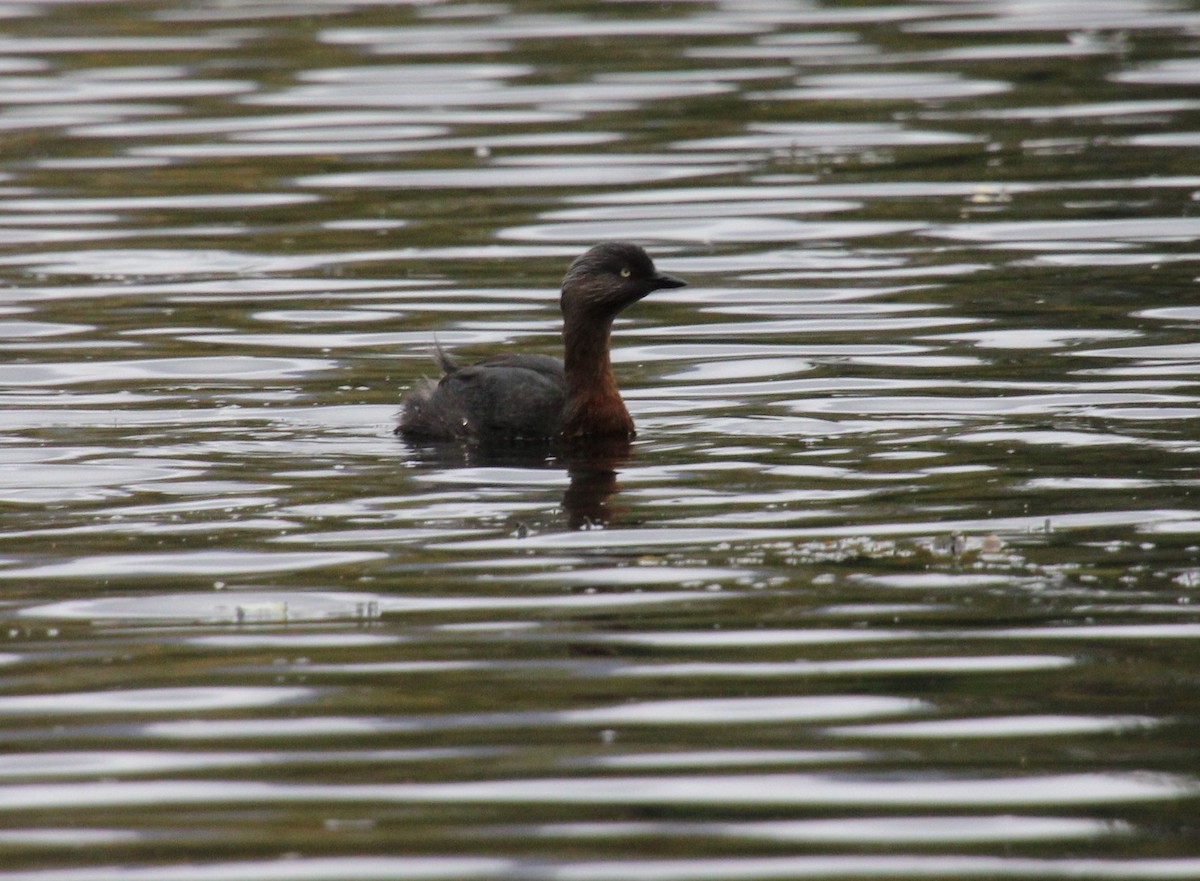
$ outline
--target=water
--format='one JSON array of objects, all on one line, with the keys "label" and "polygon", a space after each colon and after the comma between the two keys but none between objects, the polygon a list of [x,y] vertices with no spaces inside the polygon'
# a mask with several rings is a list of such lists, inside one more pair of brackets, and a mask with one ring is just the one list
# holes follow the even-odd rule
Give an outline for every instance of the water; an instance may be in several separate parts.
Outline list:
[{"label": "water", "polygon": [[[1200,7],[1192,3],[659,3],[73,2],[4,5],[0,63],[0,416],[0,868],[12,879],[351,879],[1200,878],[1197,667],[1200,663],[1197,284]],[[603,238],[634,238],[691,286],[653,294],[618,321],[614,362],[640,433],[636,445],[578,456],[411,448],[390,433],[402,390],[430,374],[433,337],[463,358],[509,349],[558,352],[557,284],[574,255]]]}]

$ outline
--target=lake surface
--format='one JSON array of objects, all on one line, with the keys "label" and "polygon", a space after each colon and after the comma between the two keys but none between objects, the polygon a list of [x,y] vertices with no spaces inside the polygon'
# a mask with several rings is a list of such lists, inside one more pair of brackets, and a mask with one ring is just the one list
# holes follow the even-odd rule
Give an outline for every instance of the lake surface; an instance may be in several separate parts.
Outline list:
[{"label": "lake surface", "polygon": [[[474,879],[1200,878],[1200,5],[1152,0],[848,4],[827,2],[526,3],[202,0],[62,2],[0,4],[0,868],[23,881]],[[634,446],[564,459],[547,452],[413,448],[391,434],[402,391],[431,375],[434,338],[462,359],[511,350],[559,353],[558,283],[573,257],[603,239],[637,240],[690,287],[654,293],[617,321],[613,360],[640,434]]]}]

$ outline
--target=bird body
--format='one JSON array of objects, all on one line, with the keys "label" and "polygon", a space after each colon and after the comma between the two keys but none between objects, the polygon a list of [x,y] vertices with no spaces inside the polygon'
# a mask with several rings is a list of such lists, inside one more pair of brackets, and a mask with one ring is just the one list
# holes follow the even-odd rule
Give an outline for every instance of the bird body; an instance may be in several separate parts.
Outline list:
[{"label": "bird body", "polygon": [[438,349],[437,360],[444,373],[439,381],[428,381],[405,399],[398,434],[441,439],[463,439],[477,437],[549,437],[561,432],[563,410],[566,400],[565,376],[562,362],[550,356],[535,354],[509,354],[496,356],[470,366],[458,366]]},{"label": "bird body", "polygon": [[435,357],[444,375],[413,390],[404,400],[397,433],[413,439],[485,441],[528,439],[562,439],[570,441],[588,437],[634,437],[635,426],[621,397],[612,368],[609,350],[612,321],[622,310],[654,290],[684,286],[685,282],[657,271],[644,249],[628,243],[608,242],[593,247],[573,263],[564,280],[560,302],[563,318],[564,361],[542,354],[504,354],[467,366],[459,366],[438,347]]}]

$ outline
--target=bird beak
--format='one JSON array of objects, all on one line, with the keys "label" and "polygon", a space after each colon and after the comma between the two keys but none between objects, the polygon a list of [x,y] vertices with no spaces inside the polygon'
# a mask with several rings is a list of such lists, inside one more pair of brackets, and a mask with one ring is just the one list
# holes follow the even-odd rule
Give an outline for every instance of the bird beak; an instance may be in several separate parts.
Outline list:
[{"label": "bird beak", "polygon": [[651,279],[652,285],[652,290],[666,289],[684,287],[688,283],[674,276],[660,272]]}]

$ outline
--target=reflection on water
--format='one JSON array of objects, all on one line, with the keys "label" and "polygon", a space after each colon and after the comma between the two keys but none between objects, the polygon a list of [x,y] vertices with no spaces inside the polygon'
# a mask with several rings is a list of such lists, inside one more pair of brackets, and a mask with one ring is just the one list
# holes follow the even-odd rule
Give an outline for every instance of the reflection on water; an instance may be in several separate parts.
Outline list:
[{"label": "reflection on water", "polygon": [[[0,44],[0,351],[0,616],[0,862],[8,878],[48,881],[103,879],[1200,877],[1193,647],[1198,644],[1197,376],[1198,12],[1191,3],[917,4],[618,4],[118,2],[5,6]],[[559,350],[558,283],[571,258],[603,238],[634,238],[692,286],[653,294],[615,325],[613,361],[640,436],[613,446],[412,447],[392,435],[401,392],[430,373],[433,339],[461,354]]]},{"label": "reflection on water", "polygon": [[[413,463],[425,468],[435,468],[442,472],[429,478],[437,482],[476,486],[504,482],[517,486],[560,483],[564,470],[568,484],[560,501],[567,527],[573,529],[608,526],[614,513],[608,501],[620,488],[617,476],[630,465],[634,445],[628,438],[597,438],[570,445],[550,440],[530,439],[471,444],[444,442],[409,444]],[[527,524],[519,523],[515,534],[522,539],[528,535]]]}]

